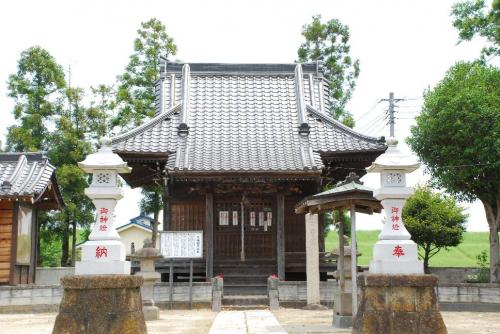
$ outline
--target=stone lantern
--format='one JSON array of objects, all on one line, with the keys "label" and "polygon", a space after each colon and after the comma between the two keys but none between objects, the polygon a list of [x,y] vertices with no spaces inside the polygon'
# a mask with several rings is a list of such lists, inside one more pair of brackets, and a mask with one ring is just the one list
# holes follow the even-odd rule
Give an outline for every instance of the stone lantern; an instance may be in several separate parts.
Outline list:
[{"label": "stone lantern", "polygon": [[375,274],[423,274],[423,263],[418,260],[417,244],[411,240],[411,236],[403,224],[402,215],[402,210],[407,198],[413,194],[414,189],[406,186],[406,174],[415,171],[421,165],[418,161],[410,156],[403,154],[397,147],[398,142],[394,137],[387,140],[388,147],[387,151],[376,159],[374,163],[366,171],[380,173],[381,187],[372,193],[376,199],[380,200],[386,214],[386,221],[379,237],[379,241],[375,244],[373,254],[373,259],[370,264],[369,272]]},{"label": "stone lantern", "polygon": [[92,183],[84,192],[94,203],[97,213],[96,221],[89,236],[89,240],[82,245],[82,261],[76,262],[75,269],[75,275],[122,274],[130,274],[130,262],[125,260],[126,252],[125,247],[121,241],[115,227],[115,208],[119,199],[123,198],[123,190],[118,187],[118,173],[130,173],[131,169],[118,155],[112,152],[111,139],[105,138],[101,140],[102,147],[95,153],[88,155],[85,160],[77,164],[86,172],[92,174]]}]

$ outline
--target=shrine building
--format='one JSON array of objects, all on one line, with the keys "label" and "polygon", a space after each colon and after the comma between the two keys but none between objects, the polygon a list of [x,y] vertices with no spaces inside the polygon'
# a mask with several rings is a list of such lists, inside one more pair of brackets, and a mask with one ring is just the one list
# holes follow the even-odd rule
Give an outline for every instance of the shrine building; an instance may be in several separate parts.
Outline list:
[{"label": "shrine building", "polygon": [[[324,186],[342,180],[353,170],[361,176],[377,157],[387,149],[384,138],[369,137],[356,132],[333,119],[329,114],[330,100],[326,80],[321,76],[321,63],[289,64],[250,64],[176,63],[163,61],[156,87],[157,115],[131,131],[112,138],[113,151],[118,154],[133,168],[131,174],[122,175],[132,188],[155,183],[163,185],[167,191],[164,200],[164,231],[204,231],[203,260],[195,262],[195,270],[208,279],[220,273],[224,274],[225,283],[261,281],[271,274],[288,279],[300,279],[305,277],[305,216],[294,212],[294,206],[305,197],[322,191]],[[320,252],[325,252],[322,223],[320,218],[319,236]],[[326,274],[329,266],[321,259],[320,271]]]}]

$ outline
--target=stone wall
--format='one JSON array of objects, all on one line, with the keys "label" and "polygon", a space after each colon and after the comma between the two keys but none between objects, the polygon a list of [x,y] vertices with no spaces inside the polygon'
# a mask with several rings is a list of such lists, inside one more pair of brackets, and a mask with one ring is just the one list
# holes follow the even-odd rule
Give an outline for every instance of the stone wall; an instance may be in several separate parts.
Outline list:
[{"label": "stone wall", "polygon": [[[0,286],[0,313],[16,313],[57,311],[62,297],[62,287],[59,285],[20,285],[16,286]],[[213,283],[207,282],[193,282],[192,299],[193,307],[199,307],[210,308],[212,304],[212,295]],[[188,283],[175,283],[173,290],[173,308],[179,308],[187,307],[189,304]],[[158,306],[162,308],[170,307],[169,296],[170,295],[168,283],[156,283],[154,289],[154,299]]]},{"label": "stone wall", "polygon": [[[437,296],[442,308],[446,310],[473,310],[477,308],[478,304],[482,304],[481,310],[487,311],[494,310],[500,310],[500,284],[461,283],[443,284],[438,287]],[[277,290],[277,299],[278,305],[285,306],[298,306],[305,305],[306,301],[306,282],[302,281],[276,281],[276,288],[272,287],[270,281],[268,281],[268,290]],[[334,292],[338,289],[337,283],[332,280],[327,282],[320,282],[321,303],[325,305],[332,305]],[[270,300],[272,293],[269,294]]]},{"label": "stone wall", "polygon": [[74,275],[75,270],[74,267],[36,267],[35,284],[38,285],[60,285],[60,279],[68,275]]},{"label": "stone wall", "polygon": [[476,283],[458,283],[456,284],[439,285],[438,290],[438,298],[441,303],[477,303],[500,304],[500,284]]},{"label": "stone wall", "polygon": [[0,313],[13,313],[38,312],[57,311],[60,302],[62,297],[62,288],[58,285],[20,285],[16,286],[0,286]]},{"label": "stone wall", "polygon": [[[278,281],[277,288],[277,293],[280,306],[288,306],[300,305],[305,304],[307,299],[307,287],[305,281]],[[323,282],[323,280],[320,284],[320,296],[321,304],[331,306],[333,303],[333,297],[334,293],[338,287],[336,281],[329,281]]]}]

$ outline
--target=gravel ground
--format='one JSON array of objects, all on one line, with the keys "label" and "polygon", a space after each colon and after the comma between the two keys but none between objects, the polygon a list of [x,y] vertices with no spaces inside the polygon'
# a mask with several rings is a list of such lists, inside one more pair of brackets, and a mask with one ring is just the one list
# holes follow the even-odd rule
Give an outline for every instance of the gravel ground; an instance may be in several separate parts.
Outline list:
[{"label": "gravel ground", "polygon": [[[161,311],[160,320],[147,322],[148,334],[178,334],[182,333],[197,334],[208,333],[216,314],[208,310],[175,310],[171,311]],[[330,326],[332,311],[309,311],[298,309],[281,309],[273,313],[285,330],[292,334],[299,333],[350,333],[350,331],[332,331]],[[500,313],[488,312],[483,313],[475,312],[442,312],[449,334],[477,334],[500,333]],[[0,314],[0,333],[17,334],[47,334],[51,333],[56,313],[40,313],[38,314]]]},{"label": "gravel ground", "polygon": [[[310,311],[299,309],[281,309],[278,311],[273,312],[275,316],[283,327],[291,334],[308,333],[320,334],[321,333],[350,333],[350,330],[342,330],[332,331],[331,327],[332,315],[332,310],[320,311]],[[441,312],[448,330],[448,334],[475,334],[500,333],[500,313],[492,312]]]}]

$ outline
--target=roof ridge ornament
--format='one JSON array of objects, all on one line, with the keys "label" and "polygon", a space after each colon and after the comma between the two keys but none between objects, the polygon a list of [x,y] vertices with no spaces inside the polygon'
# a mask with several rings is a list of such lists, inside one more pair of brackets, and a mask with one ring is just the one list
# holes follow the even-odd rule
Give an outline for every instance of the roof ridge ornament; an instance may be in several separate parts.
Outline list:
[{"label": "roof ridge ornament", "polygon": [[304,86],[303,82],[304,78],[302,67],[300,63],[296,65],[295,72],[295,78],[296,94],[298,113],[298,124],[299,134],[303,136],[308,136],[310,132],[310,128],[307,123],[306,114],[306,104],[304,98]]},{"label": "roof ridge ornament", "polygon": [[352,182],[362,185],[364,184],[361,180],[360,182],[360,177],[354,172],[350,172],[344,181],[340,181],[336,184],[336,188],[337,187],[348,184]]},{"label": "roof ridge ornament", "polygon": [[182,102],[181,121],[178,127],[178,136],[187,136],[189,132],[189,128],[187,124],[188,119],[189,107],[189,100],[190,78],[190,68],[189,64],[184,64],[182,68]]}]

